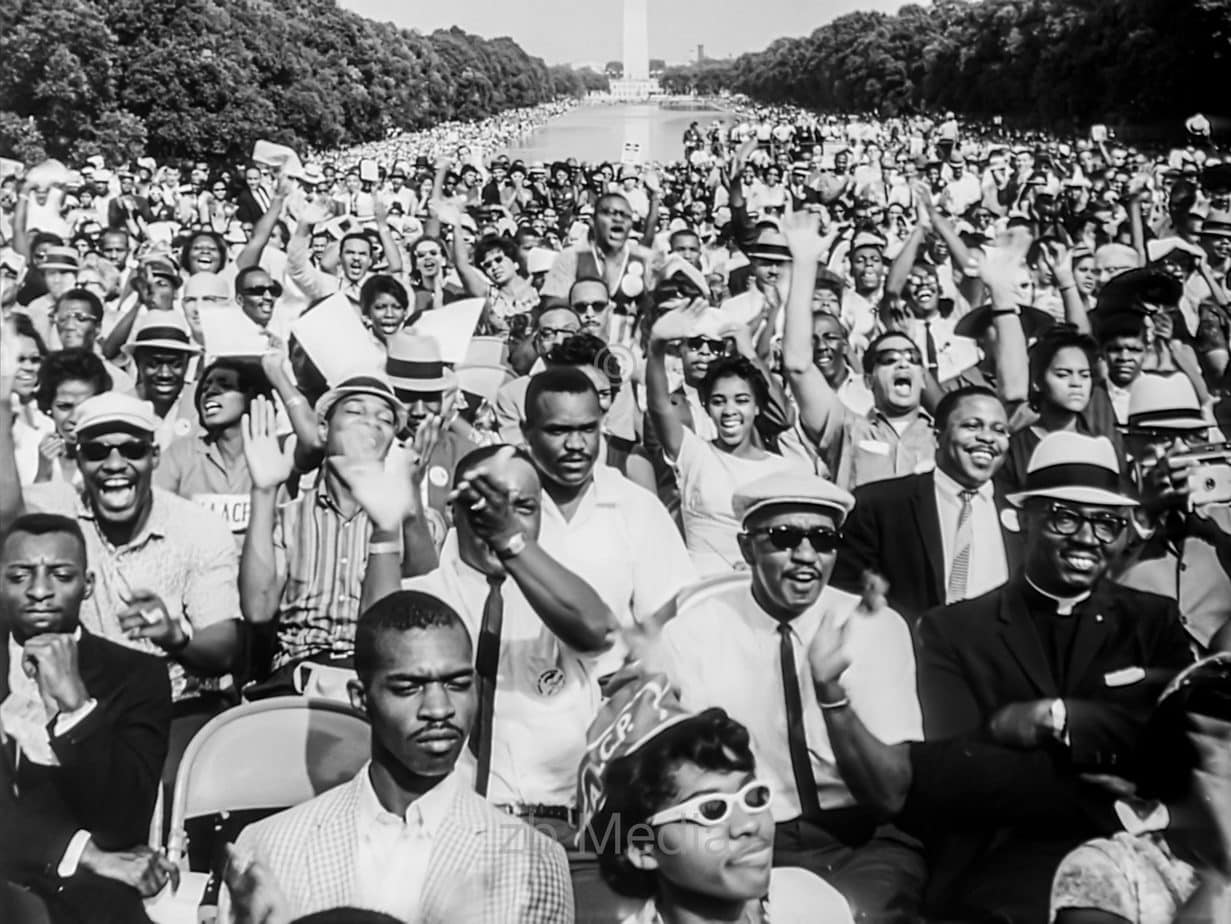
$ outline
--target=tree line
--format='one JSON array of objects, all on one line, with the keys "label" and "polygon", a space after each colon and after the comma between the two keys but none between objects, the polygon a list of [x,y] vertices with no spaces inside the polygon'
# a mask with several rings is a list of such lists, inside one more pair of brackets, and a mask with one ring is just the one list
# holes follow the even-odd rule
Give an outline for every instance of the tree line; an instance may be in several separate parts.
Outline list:
[{"label": "tree line", "polygon": [[791,103],[819,110],[877,112],[887,116],[948,110],[984,118],[996,116],[1047,127],[1074,127],[1107,120],[1146,124],[1197,112],[1231,114],[1225,87],[1231,76],[1231,0],[938,0],[930,5],[905,5],[896,15],[860,11],[840,17],[804,37],[779,39],[762,51],[727,62],[711,62],[667,71],[671,86],[710,92],[716,84],[767,103]]},{"label": "tree line", "polygon": [[117,161],[147,153],[159,158],[199,158],[217,161],[242,157],[260,137],[302,149],[334,147],[378,139],[395,129],[416,130],[446,121],[479,119],[499,112],[607,87],[605,75],[548,66],[506,37],[486,39],[453,28],[428,35],[370,20],[340,8],[332,0],[10,0],[0,5],[0,153],[29,161],[48,156],[79,158],[98,153]]}]

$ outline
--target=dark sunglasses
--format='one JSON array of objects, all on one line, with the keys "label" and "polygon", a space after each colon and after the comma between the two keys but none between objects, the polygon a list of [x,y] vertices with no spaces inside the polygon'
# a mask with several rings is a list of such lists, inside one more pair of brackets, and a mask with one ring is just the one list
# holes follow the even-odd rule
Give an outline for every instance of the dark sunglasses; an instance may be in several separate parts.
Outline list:
[{"label": "dark sunglasses", "polygon": [[78,457],[92,463],[102,462],[110,457],[113,450],[118,451],[123,458],[130,461],[140,461],[149,457],[154,449],[151,443],[128,441],[117,444],[108,444],[95,441],[81,442],[76,449]]},{"label": "dark sunglasses", "polygon": [[580,315],[591,311],[595,313],[600,313],[609,307],[610,301],[595,301],[589,302],[583,301],[579,301],[572,304],[573,310]]},{"label": "dark sunglasses", "polygon": [[751,531],[750,535],[764,535],[777,551],[790,551],[798,548],[805,538],[809,541],[815,551],[819,553],[829,553],[837,550],[843,535],[838,531],[824,527],[816,527],[808,529],[792,526],[777,526]]},{"label": "dark sunglasses", "polygon": [[690,350],[698,351],[707,346],[711,352],[716,353],[722,352],[725,346],[724,341],[719,339],[714,339],[702,336],[693,336],[685,339],[685,343]]},{"label": "dark sunglasses", "polygon": [[874,355],[874,363],[878,366],[892,366],[904,359],[912,365],[922,366],[923,362],[921,352],[913,347],[908,349],[885,349],[876,351]]},{"label": "dark sunglasses", "polygon": [[281,296],[283,291],[280,284],[275,282],[265,286],[255,286],[247,287],[241,290],[241,294],[252,297],[261,297],[267,294],[271,295],[276,298]]}]

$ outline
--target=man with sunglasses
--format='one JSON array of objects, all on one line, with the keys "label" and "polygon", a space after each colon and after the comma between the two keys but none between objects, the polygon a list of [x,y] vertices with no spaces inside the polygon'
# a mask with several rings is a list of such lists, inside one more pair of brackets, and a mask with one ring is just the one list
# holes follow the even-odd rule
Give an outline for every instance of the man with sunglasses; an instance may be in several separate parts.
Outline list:
[{"label": "man with sunglasses", "polygon": [[859,598],[829,586],[844,521],[855,501],[848,492],[817,476],[778,472],[736,490],[733,507],[743,526],[738,544],[749,569],[747,578],[705,585],[676,599],[680,612],[662,628],[661,647],[666,666],[685,708],[693,711],[718,706],[748,728],[760,773],[774,789],[775,866],[798,866],[812,871],[840,890],[856,912],[877,920],[892,910],[910,916],[921,898],[926,870],[918,844],[858,804],[867,782],[860,759],[850,760],[863,737],[872,736],[880,746],[923,738],[910,633],[905,621],[892,609],[862,604]]},{"label": "man with sunglasses", "polygon": [[22,489],[16,484],[10,425],[0,420],[0,533],[24,510],[59,514],[75,518],[82,528],[95,581],[94,593],[82,604],[81,623],[94,634],[167,659],[174,699],[184,702],[203,698],[214,699],[240,650],[237,552],[227,525],[217,514],[153,486],[153,473],[160,459],[156,436],[160,424],[149,404],[129,395],[106,392],[83,401],[75,411],[76,460],[81,477],[80,490],[65,482],[46,482]]},{"label": "man with sunglasses", "polygon": [[1186,630],[1201,650],[1216,648],[1211,639],[1231,620],[1231,493],[1224,487],[1231,479],[1231,466],[1217,459],[1201,462],[1186,456],[1189,450],[1209,442],[1212,425],[1203,412],[1191,382],[1183,374],[1143,373],[1132,386],[1124,442],[1152,530],[1118,581],[1131,588],[1156,593],[1178,602]]},{"label": "man with sunglasses", "polygon": [[239,270],[235,280],[235,301],[245,316],[249,318],[273,344],[280,345],[285,342],[285,338],[290,329],[278,331],[279,324],[271,329],[271,323],[277,315],[276,304],[283,293],[283,287],[271,277],[270,273],[258,265]]},{"label": "man with sunglasses", "polygon": [[[1022,562],[1003,586],[983,595],[928,612],[919,625],[919,688],[927,740],[973,735],[1026,752],[1041,750],[1058,755],[1073,777],[1124,792],[1133,779],[1139,735],[1164,685],[1192,659],[1188,639],[1173,601],[1116,584],[1107,573],[1125,552],[1139,500],[1122,490],[1115,450],[1108,439],[1061,430],[1044,437],[1032,455],[1022,491],[1010,495],[1024,539]],[[978,827],[938,831],[931,836],[929,912],[949,918],[980,919],[998,914],[1014,924],[1045,920],[1052,877],[1060,858],[1092,833],[1089,819],[1076,814],[1069,826],[1028,826],[1015,821],[1015,807],[988,806]],[[1020,788],[1034,787],[1029,754],[1023,754]]]}]

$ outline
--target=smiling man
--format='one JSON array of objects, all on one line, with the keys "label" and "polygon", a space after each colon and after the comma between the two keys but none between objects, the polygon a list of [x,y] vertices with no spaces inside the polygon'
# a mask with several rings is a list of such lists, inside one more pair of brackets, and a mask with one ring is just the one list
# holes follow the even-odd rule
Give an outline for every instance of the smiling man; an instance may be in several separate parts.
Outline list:
[{"label": "smiling man", "polygon": [[848,521],[833,580],[837,586],[858,593],[866,571],[873,571],[888,580],[890,604],[912,620],[933,607],[979,595],[1004,583],[1020,554],[1020,534],[1007,529],[1000,514],[1009,504],[992,479],[1003,463],[1008,446],[1009,428],[1004,406],[991,390],[978,386],[968,386],[946,395],[939,403],[935,419],[938,444],[935,470],[866,485],[855,490],[856,507]]},{"label": "smiling man", "polygon": [[[751,580],[726,582],[693,591],[685,608],[664,626],[661,639],[668,672],[686,710],[721,707],[748,729],[759,772],[774,790],[775,866],[797,866],[814,872],[843,893],[860,920],[907,920],[922,896],[925,863],[917,844],[857,803],[866,786],[862,763],[846,760],[845,742],[854,737],[847,723],[885,744],[922,739],[920,709],[915,688],[915,665],[909,630],[900,615],[885,606],[869,612],[855,596],[829,586],[844,521],[855,500],[848,492],[817,476],[778,472],[737,489],[732,505],[743,526],[738,542]],[[877,917],[893,911],[906,917]]]},{"label": "smiling man", "polygon": [[243,864],[258,860],[272,875],[287,900],[281,919],[289,920],[317,912],[344,907],[383,912],[401,921],[530,922],[534,924],[570,924],[574,919],[573,895],[563,848],[472,792],[455,769],[475,717],[477,701],[472,641],[460,616],[440,599],[418,591],[399,591],[380,600],[360,617],[354,642],[357,679],[350,682],[350,700],[371,721],[371,761],[353,779],[308,802],[245,829],[235,846]]},{"label": "smiling man", "polygon": [[82,483],[79,489],[61,480],[43,483],[12,493],[11,429],[0,421],[0,530],[8,526],[6,516],[26,509],[72,517],[81,527],[95,579],[94,591],[80,608],[83,627],[101,637],[166,659],[176,701],[214,699],[240,648],[236,550],[225,524],[212,513],[152,485],[160,454],[154,437],[158,423],[148,403],[114,392],[105,392],[83,401],[75,411],[76,460]]},{"label": "smiling man", "polygon": [[[1023,563],[998,590],[929,612],[920,622],[919,689],[928,741],[975,734],[1023,751],[1042,749],[1061,755],[1070,773],[1134,778],[1140,735],[1162,688],[1191,658],[1188,639],[1173,600],[1116,585],[1107,574],[1127,546],[1137,500],[1121,491],[1117,458],[1110,440],[1060,430],[1042,439],[1031,458],[1023,490],[1008,497],[1019,510],[1024,539]],[[1050,884],[1060,858],[1084,839],[1080,818],[1068,828],[1041,828],[1008,822],[1012,810],[987,811],[985,824],[973,830],[935,832],[930,847],[932,912],[947,919],[984,920],[990,915],[1018,924],[1046,919]],[[1029,757],[1024,754],[1019,784],[1025,791],[1033,786]]]}]

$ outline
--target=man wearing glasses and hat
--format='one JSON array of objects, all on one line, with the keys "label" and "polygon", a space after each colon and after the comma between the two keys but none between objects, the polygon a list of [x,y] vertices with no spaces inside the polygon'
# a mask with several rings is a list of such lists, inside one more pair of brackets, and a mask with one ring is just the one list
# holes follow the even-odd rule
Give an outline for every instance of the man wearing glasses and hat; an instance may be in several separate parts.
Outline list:
[{"label": "man wearing glasses and hat", "polygon": [[1231,466],[1224,455],[1201,461],[1185,455],[1196,447],[1209,443],[1213,424],[1204,413],[1191,382],[1182,374],[1145,373],[1133,384],[1124,442],[1152,529],[1119,581],[1129,587],[1158,594],[1178,602],[1186,631],[1202,650],[1212,649],[1211,639],[1231,620]]},{"label": "man wearing glasses and hat", "polygon": [[[1042,749],[1063,757],[1072,771],[1094,785],[1116,786],[1133,776],[1139,735],[1161,689],[1191,658],[1189,643],[1174,602],[1114,583],[1107,572],[1122,559],[1140,502],[1122,490],[1114,447],[1109,440],[1062,430],[1044,437],[1031,457],[1022,491],[1009,496],[1024,536],[1022,562],[1004,585],[984,595],[931,611],[920,621],[918,675],[927,740],[986,734],[996,744],[1031,751]],[[999,915],[1013,924],[1045,920],[1051,877],[1063,855],[1091,834],[1087,820],[1076,816],[1069,828],[1033,827],[1008,821],[1013,809],[988,809],[978,829],[936,831],[931,848],[930,912],[965,919]],[[1019,786],[1030,790],[1035,780],[1024,774]]]},{"label": "man wearing glasses and hat", "polygon": [[732,507],[743,525],[738,544],[751,573],[748,581],[722,583],[688,598],[688,608],[664,624],[660,653],[686,710],[721,707],[748,729],[760,772],[774,789],[774,866],[799,866],[816,873],[844,894],[854,911],[875,920],[910,920],[921,898],[926,871],[918,845],[861,804],[868,780],[846,743],[870,734],[880,747],[923,737],[915,683],[915,661],[908,626],[898,613],[828,586],[845,520],[855,499],[833,483],[813,475],[778,472],[736,490]]}]

